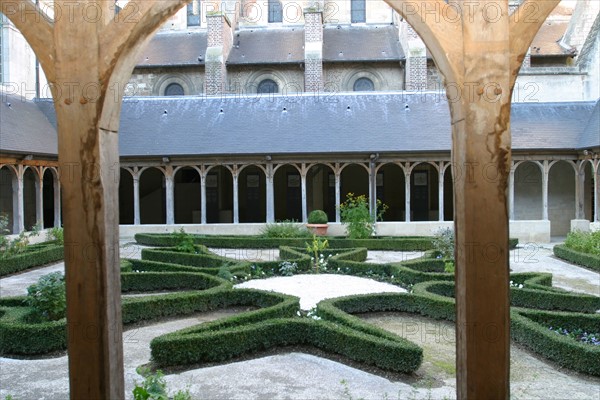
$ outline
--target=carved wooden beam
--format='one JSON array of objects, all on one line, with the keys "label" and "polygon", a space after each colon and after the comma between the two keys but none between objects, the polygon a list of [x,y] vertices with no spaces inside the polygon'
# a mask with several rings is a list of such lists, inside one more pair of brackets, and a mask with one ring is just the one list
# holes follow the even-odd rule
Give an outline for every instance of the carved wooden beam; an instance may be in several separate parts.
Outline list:
[{"label": "carved wooden beam", "polygon": [[53,32],[54,25],[52,20],[31,0],[0,0],[0,10],[15,26],[23,35],[36,54],[47,78],[50,83],[54,82],[54,56],[55,46]]}]

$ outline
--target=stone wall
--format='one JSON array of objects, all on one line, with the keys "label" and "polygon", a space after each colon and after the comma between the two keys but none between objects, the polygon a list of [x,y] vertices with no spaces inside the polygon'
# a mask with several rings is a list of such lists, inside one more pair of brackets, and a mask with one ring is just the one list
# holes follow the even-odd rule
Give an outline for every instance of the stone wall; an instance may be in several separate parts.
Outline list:
[{"label": "stone wall", "polygon": [[326,92],[332,92],[353,91],[353,85],[356,80],[362,77],[368,78],[372,80],[375,86],[375,91],[392,91],[403,90],[404,82],[404,70],[402,66],[395,62],[383,63],[379,63],[375,67],[373,63],[324,63],[324,83]]},{"label": "stone wall", "polygon": [[193,67],[155,68],[139,68],[134,70],[129,82],[124,90],[127,96],[160,96],[164,95],[164,89],[171,83],[180,83],[184,89],[186,95],[199,95],[203,94],[204,80],[204,66],[195,66]]}]

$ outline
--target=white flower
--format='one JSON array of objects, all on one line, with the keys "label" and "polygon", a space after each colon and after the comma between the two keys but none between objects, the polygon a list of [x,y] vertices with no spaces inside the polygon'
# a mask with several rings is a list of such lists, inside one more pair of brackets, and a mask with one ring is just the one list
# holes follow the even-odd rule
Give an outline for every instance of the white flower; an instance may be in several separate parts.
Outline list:
[{"label": "white flower", "polygon": [[297,317],[298,315],[300,318],[301,314],[300,311],[297,311],[296,315],[297,313]]},{"label": "white flower", "polygon": [[522,288],[523,288],[523,284],[521,284],[517,287]]}]

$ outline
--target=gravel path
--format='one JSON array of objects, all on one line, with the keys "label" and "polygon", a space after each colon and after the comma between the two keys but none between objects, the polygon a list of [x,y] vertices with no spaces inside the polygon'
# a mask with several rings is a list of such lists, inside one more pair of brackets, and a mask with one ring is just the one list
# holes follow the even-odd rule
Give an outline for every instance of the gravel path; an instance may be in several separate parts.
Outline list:
[{"label": "gravel path", "polygon": [[300,305],[302,310],[309,310],[317,305],[321,300],[345,296],[353,294],[361,294],[391,292],[406,292],[406,290],[394,285],[375,281],[370,279],[343,275],[320,274],[318,275],[297,275],[289,277],[278,277],[260,280],[253,280],[234,286],[237,288],[251,288],[278,292],[300,297]]},{"label": "gravel path", "polygon": [[[172,374],[166,377],[170,390],[189,389],[195,399],[384,399],[450,399],[455,397],[455,370],[454,327],[451,323],[435,321],[413,315],[393,314],[372,314],[364,318],[370,322],[406,337],[423,346],[425,353],[424,363],[415,376],[396,382],[326,359],[301,353],[282,354]],[[600,379],[574,373],[564,370],[513,344],[511,351],[511,397],[518,399],[600,399]],[[11,393],[17,399],[66,399],[68,391],[67,358],[63,357],[36,360],[19,360],[0,358],[0,399]],[[369,286],[374,291],[402,290],[397,287],[361,278],[340,275],[306,275],[287,278],[276,278],[246,282],[264,289],[281,291],[300,296],[302,307],[308,309],[322,298],[339,296],[358,292]],[[555,259],[549,249],[525,247],[511,252],[511,268],[515,271],[545,271],[555,274],[554,282],[559,287],[600,295],[600,274]],[[231,311],[221,311],[164,322],[125,331],[124,339],[126,394],[130,399],[134,382],[143,380],[134,370],[149,360],[149,342],[153,337],[199,323],[231,315]],[[38,277],[49,272],[64,269],[63,262],[51,266],[0,279],[0,296],[8,296],[25,293],[26,286],[36,281]],[[417,253],[369,252],[371,262],[391,262],[418,257]],[[220,250],[240,259],[276,259],[275,250],[243,251]],[[121,256],[139,258],[141,246],[128,244],[126,240],[121,243]]]}]

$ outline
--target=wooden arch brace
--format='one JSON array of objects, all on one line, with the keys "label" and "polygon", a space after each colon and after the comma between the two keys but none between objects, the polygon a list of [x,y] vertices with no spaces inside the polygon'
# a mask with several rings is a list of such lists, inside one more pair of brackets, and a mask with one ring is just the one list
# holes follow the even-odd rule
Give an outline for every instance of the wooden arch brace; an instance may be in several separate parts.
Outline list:
[{"label": "wooden arch brace", "polygon": [[[59,142],[59,159],[63,192],[68,307],[70,394],[73,399],[124,398],[123,380],[118,241],[118,126],[123,90],[143,46],[164,21],[190,0],[134,0],[115,18],[112,0],[55,0],[55,8],[62,13],[53,21],[30,0],[0,0],[1,10],[24,35],[39,59],[51,86],[57,114]],[[508,225],[506,205],[506,187],[510,165],[510,96],[521,61],[536,32],[559,0],[525,0],[516,13],[524,18],[509,20],[507,0],[447,3],[441,0],[385,0],[410,23],[427,45],[443,77],[450,100],[453,131],[453,169],[455,180],[455,222],[457,242],[457,381],[459,398],[508,398]],[[90,6],[99,14],[88,14]]]},{"label": "wooden arch brace", "polygon": [[450,106],[452,126],[452,170],[454,179],[456,251],[457,365],[457,394],[459,399],[507,399],[509,395],[509,354],[510,346],[509,289],[507,185],[511,164],[510,110],[512,91],[523,59],[530,44],[540,27],[560,0],[525,0],[510,17],[507,0],[454,1],[432,0],[384,0],[400,13],[421,37],[431,53],[443,77]]},{"label": "wooden arch brace", "polygon": [[65,249],[70,395],[72,399],[123,399],[124,395],[118,220],[119,151],[117,134],[123,92],[142,49],[155,31],[172,15],[190,0],[131,0],[119,14],[115,15],[114,0],[54,0],[54,18],[49,17],[30,0],[0,0],[0,9],[22,33],[38,57],[51,87],[57,118],[65,235]]}]

